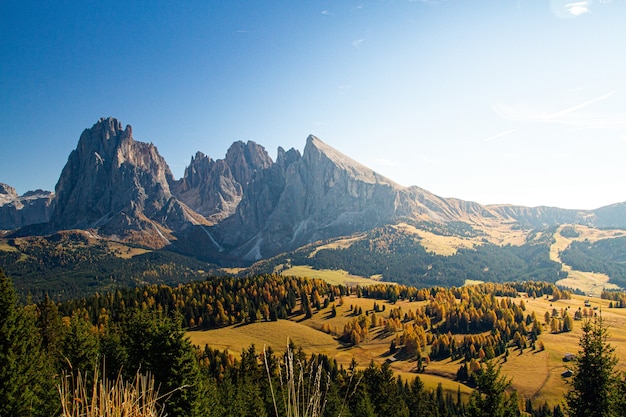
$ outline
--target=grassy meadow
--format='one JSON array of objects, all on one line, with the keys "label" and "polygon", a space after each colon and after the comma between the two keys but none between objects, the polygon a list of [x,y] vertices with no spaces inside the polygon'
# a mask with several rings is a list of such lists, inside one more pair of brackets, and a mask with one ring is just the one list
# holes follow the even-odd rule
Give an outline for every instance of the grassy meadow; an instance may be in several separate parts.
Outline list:
[{"label": "grassy meadow", "polygon": [[362,286],[375,284],[379,283],[376,279],[349,274],[347,271],[341,270],[332,270],[328,269],[320,270],[314,269],[309,266],[293,266],[280,272],[282,276],[304,276],[315,279],[321,279],[333,285],[345,285],[349,286],[360,285]]},{"label": "grassy meadow", "polygon": [[[260,322],[247,325],[231,326],[215,330],[187,332],[192,343],[202,347],[206,344],[214,348],[225,349],[237,356],[253,343],[259,352],[265,346],[270,346],[276,351],[284,351],[289,339],[308,353],[318,353],[328,355],[346,368],[355,359],[360,367],[366,367],[372,360],[380,364],[389,359],[389,346],[395,335],[383,335],[380,328],[373,328],[364,342],[357,346],[347,346],[338,340],[344,325],[355,317],[351,311],[360,308],[371,313],[375,302],[386,307],[384,312],[376,313],[386,318],[390,309],[401,306],[404,311],[412,310],[426,302],[414,302],[400,301],[393,305],[383,301],[350,296],[336,301],[337,316],[331,317],[330,306],[314,313],[312,319],[304,320],[302,316],[276,322]],[[543,350],[509,348],[510,354],[505,362],[503,355],[495,360],[502,365],[502,371],[512,382],[512,387],[524,398],[531,398],[536,406],[547,402],[552,405],[561,403],[565,392],[569,390],[566,379],[560,376],[568,367],[568,363],[563,361],[565,353],[578,353],[582,321],[574,321],[574,331],[565,333],[553,334],[544,325],[544,332],[538,337],[544,346]],[[571,317],[578,308],[585,309],[585,300],[590,300],[592,308],[597,307],[609,329],[610,341],[619,357],[626,357],[626,309],[608,309],[609,301],[574,295],[571,300],[561,300],[553,302],[546,298],[537,299],[517,298],[516,303],[524,299],[527,314],[533,311],[542,321],[546,311],[569,309]],[[446,390],[456,392],[460,385],[462,394],[468,395],[472,389],[454,380],[461,362],[446,359],[441,361],[432,361],[419,376],[427,386],[434,389],[440,382]],[[396,360],[391,363],[392,370],[405,378],[412,379],[415,375],[416,362],[409,360]],[[620,362],[617,369],[626,372],[626,363]],[[332,330],[330,334],[323,331],[323,326]]]}]

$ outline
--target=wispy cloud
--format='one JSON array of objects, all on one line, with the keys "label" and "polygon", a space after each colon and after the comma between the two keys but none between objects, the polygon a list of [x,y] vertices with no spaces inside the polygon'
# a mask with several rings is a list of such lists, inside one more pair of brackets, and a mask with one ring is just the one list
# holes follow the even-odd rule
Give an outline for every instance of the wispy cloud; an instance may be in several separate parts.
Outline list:
[{"label": "wispy cloud", "polygon": [[325,10],[321,11],[321,14],[327,16],[331,14],[328,10]]},{"label": "wispy cloud", "polygon": [[362,39],[353,40],[352,43],[353,46],[358,49],[360,46],[360,45],[366,40],[362,38]]},{"label": "wispy cloud", "polygon": [[504,131],[492,136],[485,139],[485,142],[490,142],[515,132],[515,129],[512,129]]},{"label": "wispy cloud", "polygon": [[626,128],[626,116],[620,115],[600,114],[588,112],[581,113],[580,111],[589,107],[596,103],[606,100],[616,94],[617,90],[610,92],[562,109],[550,112],[542,111],[536,107],[531,105],[523,104],[513,106],[500,103],[493,108],[496,113],[501,117],[507,120],[522,122],[547,123],[561,124],[581,128],[593,128],[597,129],[618,128]]},{"label": "wispy cloud", "polygon": [[565,7],[569,13],[575,16],[584,15],[582,14],[590,13],[590,2],[588,1],[581,1],[579,2],[574,2],[565,4]]},{"label": "wispy cloud", "polygon": [[618,91],[616,90],[605,94],[586,101],[571,107],[562,110],[550,115],[546,116],[546,120],[552,120],[569,114],[576,111],[580,110],[593,104],[597,102],[602,101],[614,95]]}]

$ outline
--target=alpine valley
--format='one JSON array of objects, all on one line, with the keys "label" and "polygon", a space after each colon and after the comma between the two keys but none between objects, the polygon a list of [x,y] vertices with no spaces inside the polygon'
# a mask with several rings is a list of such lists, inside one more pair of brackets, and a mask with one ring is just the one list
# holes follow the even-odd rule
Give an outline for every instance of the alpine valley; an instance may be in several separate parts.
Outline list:
[{"label": "alpine valley", "polygon": [[595,296],[605,289],[626,288],[626,202],[591,210],[480,204],[453,198],[443,198],[416,186],[403,187],[339,152],[313,135],[308,137],[303,151],[278,149],[275,162],[257,142],[234,142],[223,159],[214,159],[197,151],[181,179],[176,179],[154,145],[133,139],[132,128],[113,118],[103,118],[81,134],[76,150],[72,151],[53,192],[38,190],[19,196],[11,186],[0,183],[0,268],[12,277],[19,293],[39,299],[46,293],[57,301],[119,287],[158,283],[175,284],[213,275],[271,273],[314,275],[329,270],[351,282],[385,281],[417,286],[459,286],[469,281],[501,282],[534,280],[551,282]]}]

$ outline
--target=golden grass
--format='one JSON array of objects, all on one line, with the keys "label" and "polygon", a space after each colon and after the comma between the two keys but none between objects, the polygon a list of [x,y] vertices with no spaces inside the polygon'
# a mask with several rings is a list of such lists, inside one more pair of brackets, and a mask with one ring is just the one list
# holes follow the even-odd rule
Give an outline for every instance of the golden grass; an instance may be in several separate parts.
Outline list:
[{"label": "golden grass", "polygon": [[192,344],[202,347],[207,344],[213,348],[228,351],[237,355],[253,344],[260,350],[266,345],[277,351],[283,351],[288,342],[288,338],[300,347],[307,348],[307,352],[330,352],[337,348],[337,341],[331,336],[301,323],[285,320],[280,320],[275,322],[261,322],[244,325],[236,325],[208,331],[192,331],[187,333],[191,340]]},{"label": "golden grass", "polygon": [[[618,286],[609,283],[610,278],[606,274],[578,271],[573,269],[562,261],[559,254],[570,246],[573,241],[596,241],[603,239],[626,236],[626,231],[616,230],[600,230],[578,225],[561,225],[554,235],[555,241],[550,248],[550,259],[562,265],[562,270],[568,273],[568,277],[557,282],[558,285],[570,288],[578,289],[591,296],[599,297],[604,289],[618,289]],[[580,236],[573,238],[568,238],[560,235],[564,227],[574,228]]]},{"label": "golden grass", "polygon": [[346,286],[359,285],[369,285],[376,284],[379,282],[373,279],[350,274],[343,270],[318,270],[314,269],[310,266],[294,266],[290,268],[282,271],[279,273],[284,276],[296,276],[321,279],[333,285],[342,285]]},{"label": "golden grass", "polygon": [[158,391],[155,387],[154,378],[150,375],[137,375],[132,383],[124,382],[120,376],[114,381],[100,379],[97,371],[94,376],[92,385],[79,373],[75,376],[64,375],[58,388],[61,402],[61,417],[157,417],[163,414],[158,411],[157,402],[159,400]]},{"label": "golden grass", "polygon": [[365,238],[367,236],[364,234],[355,236],[349,238],[341,239],[334,241],[333,242],[316,247],[308,256],[310,258],[314,257],[318,251],[325,249],[345,249],[350,247],[354,243]]},{"label": "golden grass", "polygon": [[231,274],[233,274],[234,275],[246,270],[248,269],[243,267],[241,268],[222,268],[220,269],[226,273]]},{"label": "golden grass", "polygon": [[[326,404],[325,397],[328,390],[330,379],[329,374],[323,372],[323,365],[311,362],[305,370],[305,365],[300,361],[294,358],[294,353],[289,346],[287,352],[279,368],[280,383],[283,389],[281,398],[286,417],[318,417],[322,416]],[[279,417],[276,395],[272,383],[272,379],[266,353],[266,349],[264,347],[264,362],[269,382],[276,417]],[[305,374],[307,370],[312,377],[309,381],[305,382]]]},{"label": "golden grass", "polygon": [[152,250],[142,248],[130,247],[126,245],[116,242],[108,242],[108,247],[112,254],[118,258],[127,259],[133,258],[135,256],[150,252]]},{"label": "golden grass", "polygon": [[[303,321],[303,316],[296,316],[291,321],[265,322],[206,331],[194,331],[187,333],[194,344],[228,350],[236,356],[253,343],[260,348],[266,344],[277,351],[283,351],[289,337],[308,354],[317,353],[328,355],[346,368],[354,358],[361,368],[368,366],[371,361],[380,364],[387,360],[390,343],[394,336],[380,336],[380,329],[373,329],[366,340],[358,346],[348,347],[339,342],[335,336],[324,333],[321,329],[326,324],[341,334],[344,324],[355,318],[350,309],[362,308],[371,315],[374,302],[386,310],[377,314],[387,318],[391,308],[402,307],[403,311],[414,310],[425,302],[398,301],[395,305],[379,300],[360,298],[353,296],[343,297],[343,304],[339,306],[339,298],[336,302],[337,317],[330,317],[330,307],[314,313],[313,318]],[[533,404],[542,405],[546,400],[552,406],[562,403],[564,393],[570,390],[567,381],[560,376],[570,365],[562,360],[565,354],[578,352],[582,321],[574,321],[573,332],[552,334],[545,328],[539,339],[545,346],[544,351],[525,349],[522,353],[517,349],[510,348],[510,355],[505,363],[502,356],[496,360],[502,365],[502,373],[512,380],[512,387],[524,398],[532,398]],[[561,300],[553,302],[546,298],[523,298],[527,314],[534,312],[542,323],[545,311],[568,309],[571,316],[579,308],[583,309],[585,300],[589,299],[596,312],[602,311],[604,322],[609,328],[609,342],[616,348],[615,353],[618,358],[626,358],[626,309],[608,309],[609,301],[591,297],[573,296],[571,300]],[[410,380],[418,374],[428,389],[435,389],[440,382],[445,390],[455,394],[460,384],[462,395],[470,395],[470,388],[453,380],[461,362],[448,359],[441,361],[432,361],[423,373],[415,374],[415,361],[393,361],[390,366],[399,375]],[[626,373],[626,361],[619,361],[617,369]]]},{"label": "golden grass", "polygon": [[0,239],[0,251],[9,252],[20,252],[20,253],[20,258],[16,261],[18,262],[22,262],[29,258],[27,254],[21,253],[18,248],[15,247],[11,245],[9,245],[7,239]]},{"label": "golden grass", "polygon": [[8,244],[7,239],[0,239],[0,251],[11,252],[18,252],[18,249]]},{"label": "golden grass", "polygon": [[414,226],[404,223],[400,223],[394,226],[397,229],[409,234],[413,234],[420,238],[420,243],[427,252],[432,252],[438,255],[449,256],[456,254],[457,250],[463,248],[473,249],[478,244],[477,240],[473,239],[451,236],[438,235],[427,231],[418,229]]},{"label": "golden grass", "polygon": [[480,280],[465,279],[463,286],[479,285],[480,284],[484,283],[484,281]]}]

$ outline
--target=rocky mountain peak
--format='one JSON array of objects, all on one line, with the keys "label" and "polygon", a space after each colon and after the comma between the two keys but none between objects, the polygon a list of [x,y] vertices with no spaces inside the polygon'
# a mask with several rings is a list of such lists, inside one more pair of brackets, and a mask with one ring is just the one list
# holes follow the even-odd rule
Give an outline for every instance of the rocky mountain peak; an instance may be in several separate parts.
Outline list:
[{"label": "rocky mountain peak", "polygon": [[339,170],[345,171],[350,176],[357,180],[373,184],[384,184],[395,187],[399,187],[399,185],[358,162],[325,143],[321,140],[313,135],[309,135],[304,150],[303,159],[312,165],[319,164],[323,161],[329,162]]},{"label": "rocky mountain peak", "polygon": [[197,187],[210,175],[211,169],[214,165],[214,161],[199,150],[191,159],[189,166],[185,170],[184,175],[179,186],[180,192],[184,192],[190,189]]},{"label": "rocky mountain peak", "polygon": [[4,183],[0,183],[0,230],[9,230],[40,223],[46,223],[50,218],[53,208],[53,204],[54,194],[48,191],[41,190],[29,191],[20,197],[14,188]]},{"label": "rocky mountain peak", "polygon": [[98,228],[106,233],[120,234],[147,233],[160,233],[155,224],[171,228],[176,228],[191,220],[187,218],[188,209],[173,206],[168,180],[172,178],[171,171],[153,144],[135,141],[132,136],[132,129],[129,125],[124,129],[118,120],[110,117],[100,119],[92,128],[83,130],[77,147],[70,155],[56,186],[57,204],[51,220],[54,229],[87,228]]},{"label": "rocky mountain peak", "polygon": [[15,189],[15,188],[3,183],[0,183],[0,206],[4,205],[4,204],[14,200],[18,198],[18,195]]},{"label": "rocky mountain peak", "polygon": [[283,167],[290,165],[294,162],[296,162],[301,159],[301,155],[299,151],[294,148],[292,148],[287,151],[283,148],[279,146],[277,152],[277,158],[276,165]]},{"label": "rocky mountain peak", "polygon": [[224,159],[227,165],[229,166],[234,179],[245,187],[253,177],[256,172],[270,167],[273,163],[265,148],[252,141],[245,143],[241,141],[237,141],[232,144],[228,150]]},{"label": "rocky mountain peak", "polygon": [[182,179],[172,184],[173,194],[179,199],[205,217],[211,222],[216,223],[230,216],[235,212],[248,185],[256,175],[272,166],[273,162],[263,147],[252,141],[247,142],[237,141],[232,144],[228,150],[224,159],[212,160],[201,152],[197,152],[186,169]]},{"label": "rocky mountain peak", "polygon": [[38,190],[19,197],[15,189],[0,183],[0,230],[48,222],[48,226],[32,227],[43,232],[66,229],[97,229],[100,234],[154,247],[167,246],[176,238],[177,249],[203,257],[211,256],[218,260],[249,261],[257,260],[319,240],[348,235],[399,221],[429,224],[455,222],[480,225],[504,220],[537,227],[563,222],[596,225],[621,225],[626,203],[590,212],[545,208],[483,206],[479,204],[450,198],[445,199],[417,187],[402,187],[330,146],[315,136],[309,135],[302,155],[298,150],[278,148],[276,163],[272,160],[264,148],[253,141],[233,143],[223,159],[213,159],[201,152],[195,153],[181,180],[174,180],[168,166],[153,144],[134,140],[132,128],[108,116],[82,132],[76,149],[70,154],[56,186],[56,194]]}]

